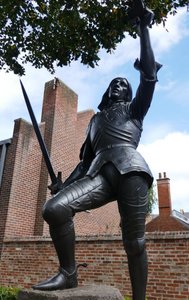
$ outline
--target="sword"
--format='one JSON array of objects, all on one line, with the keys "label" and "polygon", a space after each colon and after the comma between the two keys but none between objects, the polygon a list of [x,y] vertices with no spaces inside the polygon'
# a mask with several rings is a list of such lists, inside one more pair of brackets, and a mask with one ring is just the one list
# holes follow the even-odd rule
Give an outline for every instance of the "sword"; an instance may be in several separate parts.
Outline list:
[{"label": "sword", "polygon": [[25,89],[21,80],[20,81],[20,82],[23,94],[25,101],[33,126],[34,129],[39,143],[43,156],[44,159],[52,182],[52,186],[54,185],[58,185],[59,182],[60,184],[61,176],[61,172],[58,172],[58,176],[56,176],[51,163],[48,151],[47,150],[45,143],[42,136],[38,125],[36,119],[31,105]]}]

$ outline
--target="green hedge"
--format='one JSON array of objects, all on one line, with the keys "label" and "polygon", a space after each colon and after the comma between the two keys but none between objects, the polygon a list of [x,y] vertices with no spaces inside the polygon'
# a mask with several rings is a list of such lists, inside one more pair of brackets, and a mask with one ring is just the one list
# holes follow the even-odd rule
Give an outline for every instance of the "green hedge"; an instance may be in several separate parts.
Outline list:
[{"label": "green hedge", "polygon": [[17,299],[18,291],[19,293],[19,288],[8,287],[4,287],[0,286],[0,300],[15,300]]}]

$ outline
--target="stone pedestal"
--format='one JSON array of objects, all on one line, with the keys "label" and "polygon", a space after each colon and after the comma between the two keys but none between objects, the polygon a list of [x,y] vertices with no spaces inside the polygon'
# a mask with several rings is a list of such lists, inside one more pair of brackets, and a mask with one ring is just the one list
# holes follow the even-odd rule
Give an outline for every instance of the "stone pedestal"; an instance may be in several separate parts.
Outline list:
[{"label": "stone pedestal", "polygon": [[104,285],[85,285],[87,286],[79,287],[71,289],[47,292],[28,289],[20,291],[18,296],[18,300],[125,300],[119,291],[119,290],[113,287]]}]

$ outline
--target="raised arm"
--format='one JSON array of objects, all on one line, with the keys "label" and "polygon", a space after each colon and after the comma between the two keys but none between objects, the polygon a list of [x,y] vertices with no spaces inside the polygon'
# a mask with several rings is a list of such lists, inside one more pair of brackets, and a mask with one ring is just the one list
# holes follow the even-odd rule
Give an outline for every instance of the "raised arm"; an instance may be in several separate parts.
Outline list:
[{"label": "raised arm", "polygon": [[157,72],[161,66],[161,65],[155,62],[154,54],[151,45],[149,31],[148,27],[151,23],[153,17],[153,13],[145,7],[144,14],[139,18],[138,32],[140,39],[140,59],[135,61],[134,65],[136,69],[140,71],[141,76],[140,77],[140,83],[136,93],[136,95],[131,104],[131,109],[133,118],[135,118],[142,122],[150,106],[152,99],[156,82],[157,82]]},{"label": "raised arm", "polygon": [[141,68],[144,73],[147,77],[148,78],[153,80],[156,75],[156,65],[153,51],[151,45],[150,39],[148,26],[150,25],[153,17],[153,13],[149,10],[145,9],[144,15],[140,18],[139,26],[140,46],[140,62]]}]

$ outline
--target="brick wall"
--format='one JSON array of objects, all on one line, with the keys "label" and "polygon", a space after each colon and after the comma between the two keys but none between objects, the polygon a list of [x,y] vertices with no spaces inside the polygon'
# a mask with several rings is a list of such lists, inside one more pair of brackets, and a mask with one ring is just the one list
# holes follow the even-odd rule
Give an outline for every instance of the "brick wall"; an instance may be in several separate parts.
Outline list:
[{"label": "brick wall", "polygon": [[[45,201],[50,197],[50,193],[47,187],[50,183],[50,180],[33,127],[31,124],[22,119],[16,119],[15,123],[12,141],[8,147],[2,179],[2,184],[0,188],[0,254],[1,252],[4,235],[8,237],[42,235],[48,233],[48,229],[41,216],[42,207]],[[55,173],[62,172],[63,176],[63,180],[68,176],[78,162],[79,158],[79,150],[85,137],[85,131],[91,116],[95,113],[91,110],[77,113],[77,95],[68,87],[62,82],[57,79],[55,81],[51,80],[45,84],[41,122],[40,127]]]},{"label": "brick wall", "polygon": [[[50,156],[55,173],[62,172],[63,178],[67,177],[70,171],[72,170],[76,163],[75,154],[76,156],[75,141],[75,136],[77,117],[77,95],[72,90],[59,80],[54,81],[56,82],[50,81],[45,84],[45,86],[41,121],[45,123],[44,140]],[[47,172],[47,168],[43,160],[42,163],[39,181],[40,188],[38,194],[38,199],[36,212],[35,235],[43,235],[47,230],[46,225],[44,228],[44,223],[41,215],[42,207],[45,201],[50,197],[50,193],[47,189],[47,187],[51,182]]]},{"label": "brick wall", "polygon": [[41,158],[41,154],[38,149],[39,147],[33,130],[31,124],[21,119],[17,119],[15,122],[13,137],[10,145],[8,146],[4,169],[0,194],[0,245],[2,245],[4,236],[14,236],[33,235],[37,199],[39,184],[39,179]]},{"label": "brick wall", "polygon": [[[149,276],[147,294],[149,300],[168,300],[189,299],[189,232],[169,232],[161,233],[147,234],[147,242],[149,266]],[[123,248],[120,236],[108,237],[99,237],[77,238],[76,247],[76,255],[78,263],[87,262],[88,268],[79,268],[79,284],[82,285],[91,283],[112,285],[118,288],[123,295],[131,295],[131,290],[126,257]],[[18,286],[27,288],[51,275],[57,271],[58,265],[57,259],[51,241],[47,238],[37,238],[19,239],[11,240],[6,239],[0,266],[0,274],[4,274],[1,280],[2,285]]]},{"label": "brick wall", "polygon": [[175,231],[177,232],[170,231],[172,232],[156,232],[148,235],[148,245],[149,267],[149,272],[148,295],[151,297],[148,299],[170,299],[182,299],[189,300],[189,232],[183,232]]}]

